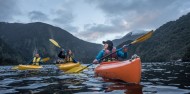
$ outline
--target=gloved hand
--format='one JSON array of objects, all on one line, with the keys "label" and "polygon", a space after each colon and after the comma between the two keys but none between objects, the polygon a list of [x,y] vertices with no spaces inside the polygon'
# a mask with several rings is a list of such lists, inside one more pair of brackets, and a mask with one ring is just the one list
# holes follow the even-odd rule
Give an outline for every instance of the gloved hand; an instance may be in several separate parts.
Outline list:
[{"label": "gloved hand", "polygon": [[64,52],[64,49],[61,49],[62,52]]},{"label": "gloved hand", "polygon": [[109,54],[111,52],[109,50],[105,50],[105,54]]},{"label": "gloved hand", "polygon": [[99,63],[97,59],[96,58],[93,62],[93,64],[98,64]]},{"label": "gloved hand", "polygon": [[129,49],[125,46],[127,45],[123,45],[123,52],[127,52],[128,50]]},{"label": "gloved hand", "polygon": [[123,45],[123,48],[127,48],[127,45]]}]

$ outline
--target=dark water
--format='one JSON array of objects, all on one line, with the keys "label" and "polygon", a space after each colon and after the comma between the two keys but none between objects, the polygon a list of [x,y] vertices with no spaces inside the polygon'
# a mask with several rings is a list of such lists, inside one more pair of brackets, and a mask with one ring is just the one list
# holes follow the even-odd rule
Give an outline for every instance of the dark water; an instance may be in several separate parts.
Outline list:
[{"label": "dark water", "polygon": [[63,74],[65,73],[59,71],[55,66],[49,65],[44,66],[44,68],[39,71],[21,71],[11,70],[11,66],[1,66],[0,69],[0,94],[8,93],[29,94],[37,94],[41,93],[48,94],[74,94],[72,93],[81,94],[106,94],[124,94],[122,93],[131,94],[190,94],[190,63],[186,62],[159,62],[155,63],[143,63],[142,66],[142,77],[140,85],[130,84],[129,84],[122,82],[106,82],[104,81],[100,78],[94,77],[93,66],[87,70],[80,74]]}]

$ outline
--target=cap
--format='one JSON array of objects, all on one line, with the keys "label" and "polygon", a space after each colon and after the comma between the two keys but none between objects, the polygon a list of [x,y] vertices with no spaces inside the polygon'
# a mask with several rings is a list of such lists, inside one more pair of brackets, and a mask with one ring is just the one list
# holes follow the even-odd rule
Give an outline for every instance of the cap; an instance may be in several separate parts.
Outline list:
[{"label": "cap", "polygon": [[109,40],[108,40],[106,41],[101,42],[104,44],[108,43],[106,44],[109,44],[113,42]]},{"label": "cap", "polygon": [[112,47],[113,46],[113,42],[109,40],[101,42],[104,44],[107,44]]}]

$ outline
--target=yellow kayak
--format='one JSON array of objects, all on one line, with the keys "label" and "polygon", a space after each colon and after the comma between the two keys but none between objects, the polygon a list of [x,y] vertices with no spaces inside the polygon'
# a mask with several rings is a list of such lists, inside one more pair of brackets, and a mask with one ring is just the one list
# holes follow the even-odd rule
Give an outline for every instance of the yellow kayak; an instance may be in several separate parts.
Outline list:
[{"label": "yellow kayak", "polygon": [[78,63],[68,62],[70,63],[61,64],[57,64],[57,67],[61,70],[66,71],[72,68],[77,67],[81,65],[82,64]]},{"label": "yellow kayak", "polygon": [[44,68],[42,66],[36,65],[19,65],[12,68],[12,69],[25,70],[31,70]]}]

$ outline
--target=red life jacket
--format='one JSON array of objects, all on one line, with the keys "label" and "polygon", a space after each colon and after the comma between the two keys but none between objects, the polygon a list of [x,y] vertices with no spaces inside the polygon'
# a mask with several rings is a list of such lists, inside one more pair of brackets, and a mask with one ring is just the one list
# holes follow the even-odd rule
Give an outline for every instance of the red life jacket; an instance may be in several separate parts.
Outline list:
[{"label": "red life jacket", "polygon": [[[117,54],[115,53],[109,56],[103,60],[104,62],[108,61],[112,61],[117,59]],[[115,46],[112,50],[113,51],[105,50],[104,55],[104,57],[116,51],[116,50]]]}]

